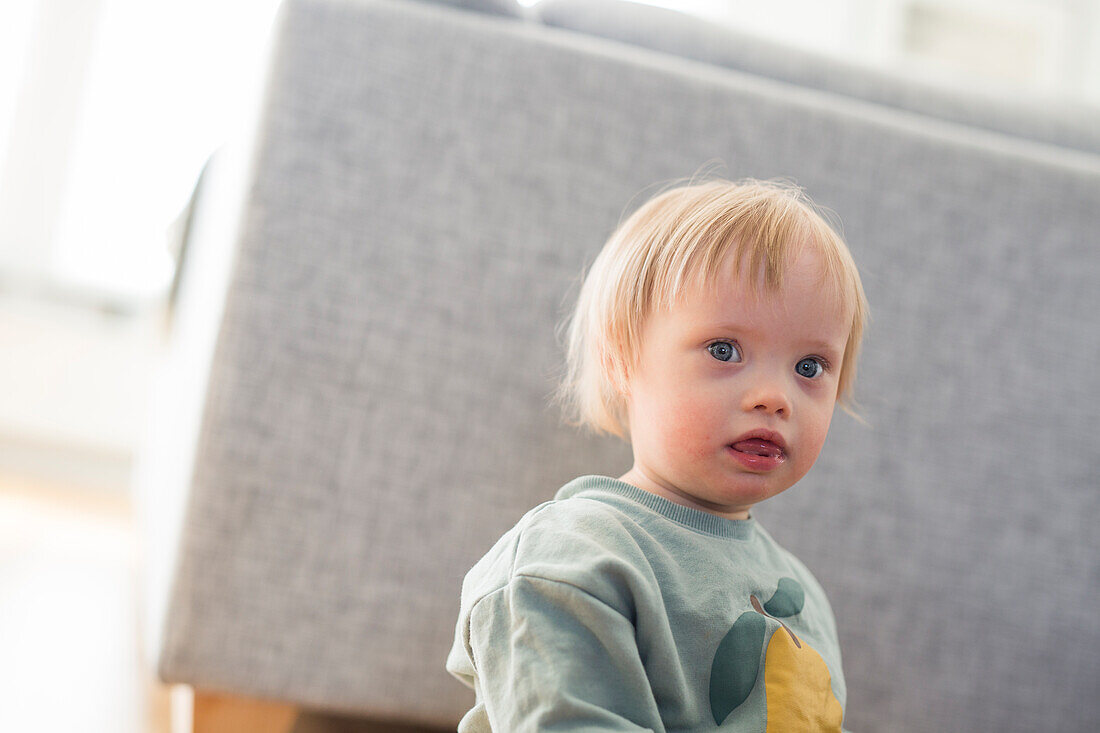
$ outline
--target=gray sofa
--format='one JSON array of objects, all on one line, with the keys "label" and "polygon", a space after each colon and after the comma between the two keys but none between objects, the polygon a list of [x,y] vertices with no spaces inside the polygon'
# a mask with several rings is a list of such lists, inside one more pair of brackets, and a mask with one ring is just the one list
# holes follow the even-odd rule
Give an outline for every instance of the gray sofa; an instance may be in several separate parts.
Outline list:
[{"label": "gray sofa", "polygon": [[[147,530],[149,647],[165,680],[231,693],[292,701],[304,707],[453,728],[474,696],[444,671],[464,573],[518,517],[578,474],[620,475],[630,465],[629,446],[567,428],[548,401],[563,360],[555,328],[576,293],[579,275],[623,215],[665,182],[696,173],[792,179],[841,219],[873,308],[857,388],[866,425],[839,412],[819,463],[802,483],[755,511],[773,535],[805,561],[829,592],[837,616],[849,693],[846,727],[858,731],[1095,731],[1100,727],[1100,442],[1093,433],[1100,397],[1100,112],[1080,107],[1060,109],[925,90],[911,82],[746,40],[693,21],[622,3],[551,2],[530,12],[502,0],[458,6],[393,0],[286,0],[274,34],[264,94],[245,133],[213,161],[195,197],[156,418],[135,479]],[[785,67],[768,74],[768,58],[784,58]]]}]

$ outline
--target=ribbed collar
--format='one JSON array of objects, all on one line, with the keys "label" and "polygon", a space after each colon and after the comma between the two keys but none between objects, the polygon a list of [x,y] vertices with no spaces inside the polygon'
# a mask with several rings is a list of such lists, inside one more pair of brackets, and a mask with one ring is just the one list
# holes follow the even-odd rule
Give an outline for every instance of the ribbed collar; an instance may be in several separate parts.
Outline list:
[{"label": "ribbed collar", "polygon": [[614,478],[598,475],[585,475],[570,481],[557,492],[555,499],[563,499],[584,494],[604,492],[627,498],[671,520],[701,532],[718,537],[745,540],[751,537],[758,525],[752,516],[744,520],[732,520],[690,507],[684,506]]}]

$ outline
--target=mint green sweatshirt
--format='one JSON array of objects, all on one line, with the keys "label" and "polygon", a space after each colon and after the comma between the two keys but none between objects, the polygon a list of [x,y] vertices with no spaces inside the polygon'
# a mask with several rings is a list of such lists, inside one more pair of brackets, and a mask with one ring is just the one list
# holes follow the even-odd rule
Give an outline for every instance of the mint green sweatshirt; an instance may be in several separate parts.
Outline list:
[{"label": "mint green sweatshirt", "polygon": [[475,704],[459,724],[459,732],[524,733],[528,731],[839,731],[846,695],[834,617],[824,592],[807,567],[773,540],[756,519],[730,520],[674,503],[607,476],[582,476],[561,487],[554,499],[532,509],[469,571],[463,583],[455,639],[446,664],[448,671],[475,691]]}]

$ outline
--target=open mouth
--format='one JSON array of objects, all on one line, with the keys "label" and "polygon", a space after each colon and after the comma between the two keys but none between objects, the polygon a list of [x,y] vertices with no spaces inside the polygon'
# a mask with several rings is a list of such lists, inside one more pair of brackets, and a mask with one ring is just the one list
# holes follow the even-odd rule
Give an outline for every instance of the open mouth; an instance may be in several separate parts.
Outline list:
[{"label": "open mouth", "polygon": [[754,472],[767,472],[777,468],[783,464],[787,458],[786,449],[782,436],[771,431],[759,430],[744,435],[728,446],[731,456],[745,468]]},{"label": "open mouth", "polygon": [[773,441],[757,438],[742,440],[730,446],[734,450],[738,452],[762,457],[779,458],[783,457],[784,453],[783,449]]}]

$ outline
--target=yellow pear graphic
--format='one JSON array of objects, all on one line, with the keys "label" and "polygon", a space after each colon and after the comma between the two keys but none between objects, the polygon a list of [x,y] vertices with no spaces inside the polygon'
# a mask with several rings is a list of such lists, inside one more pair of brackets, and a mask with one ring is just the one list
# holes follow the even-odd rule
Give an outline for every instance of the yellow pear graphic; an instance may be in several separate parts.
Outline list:
[{"label": "yellow pear graphic", "polygon": [[[715,723],[719,726],[759,688],[760,658],[764,648],[763,681],[767,724],[765,733],[841,733],[843,710],[832,689],[830,671],[819,653],[796,636],[779,617],[792,617],[802,612],[805,600],[804,590],[794,578],[779,578],[776,591],[765,605],[752,593],[749,598],[753,610],[742,613],[717,648],[710,676],[710,704]],[[767,639],[767,618],[778,622],[779,626]]]},{"label": "yellow pear graphic", "polygon": [[[793,731],[841,733],[843,710],[832,691],[830,674],[826,664],[818,652],[800,641],[781,621],[781,625],[772,635],[768,643],[765,661],[765,694],[767,710],[766,733],[786,733]],[[752,604],[760,614],[764,612],[756,598],[751,596]]]}]

